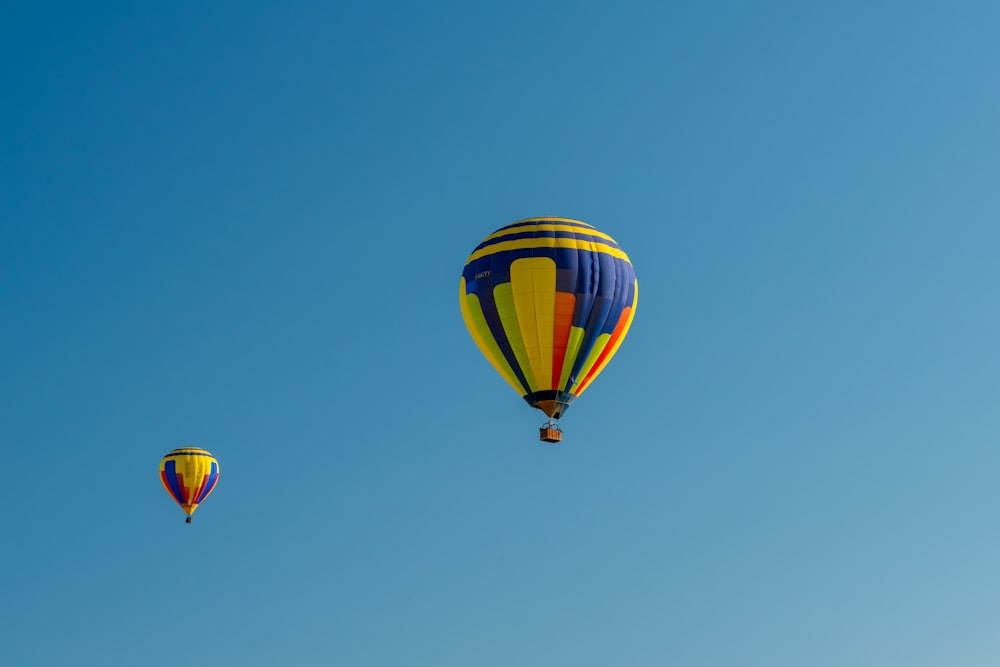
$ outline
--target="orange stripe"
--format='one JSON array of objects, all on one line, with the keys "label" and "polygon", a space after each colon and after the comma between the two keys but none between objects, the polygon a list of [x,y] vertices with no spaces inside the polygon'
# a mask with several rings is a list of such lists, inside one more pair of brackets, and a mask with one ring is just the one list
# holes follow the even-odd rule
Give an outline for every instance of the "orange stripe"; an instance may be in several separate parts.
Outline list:
[{"label": "orange stripe", "polygon": [[598,370],[602,369],[602,364],[606,358],[615,348],[615,343],[622,335],[628,321],[628,317],[632,309],[631,307],[626,307],[623,311],[617,324],[609,340],[593,365],[590,371],[580,384],[577,393],[582,392],[585,387],[590,383],[595,376]]},{"label": "orange stripe", "polygon": [[562,368],[571,328],[575,307],[576,296],[572,293],[556,292],[554,328],[553,345],[553,361],[551,389],[562,390],[558,385],[562,372]]}]

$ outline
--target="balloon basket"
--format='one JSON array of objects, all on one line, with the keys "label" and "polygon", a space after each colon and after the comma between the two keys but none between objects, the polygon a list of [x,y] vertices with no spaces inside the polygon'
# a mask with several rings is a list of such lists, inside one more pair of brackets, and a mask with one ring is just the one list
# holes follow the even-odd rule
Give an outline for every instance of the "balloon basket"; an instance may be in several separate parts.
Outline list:
[{"label": "balloon basket", "polygon": [[557,443],[561,441],[562,437],[562,433],[558,426],[552,422],[540,428],[540,440],[549,443]]}]

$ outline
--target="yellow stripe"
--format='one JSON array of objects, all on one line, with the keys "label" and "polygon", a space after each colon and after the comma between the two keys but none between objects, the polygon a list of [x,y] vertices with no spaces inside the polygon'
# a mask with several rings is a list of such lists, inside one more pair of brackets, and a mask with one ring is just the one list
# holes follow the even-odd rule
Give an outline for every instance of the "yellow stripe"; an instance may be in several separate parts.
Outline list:
[{"label": "yellow stripe", "polygon": [[620,336],[610,351],[589,381],[580,387],[576,395],[582,394],[590,385],[593,381],[603,370],[611,359],[617,352],[625,338],[629,330],[635,315],[638,295],[637,279],[634,284],[634,296],[630,312]]},{"label": "yellow stripe", "polygon": [[507,282],[494,287],[494,299],[501,322],[511,348],[514,354],[520,370],[528,383],[531,392],[538,391],[538,387],[527,352],[518,321],[517,309],[514,302],[511,283]]},{"label": "yellow stripe", "polygon": [[521,334],[537,385],[536,391],[551,389],[556,287],[556,264],[551,258],[536,257],[517,259],[510,267],[512,292]]},{"label": "yellow stripe", "polygon": [[481,258],[501,251],[549,247],[575,249],[608,254],[631,263],[627,255],[621,250],[602,243],[590,241],[565,238],[539,237],[537,238],[506,241],[485,247],[473,253],[468,259],[466,264]]},{"label": "yellow stripe", "polygon": [[563,363],[559,384],[555,389],[564,390],[567,386],[568,380],[580,348],[585,333],[585,329],[580,327],[571,327],[570,335],[568,341]]},{"label": "yellow stripe", "polygon": [[463,276],[460,283],[460,305],[464,321],[473,339],[481,352],[499,373],[519,395],[525,396],[528,392],[523,388],[493,337],[485,318],[477,294],[466,294],[466,282]]},{"label": "yellow stripe", "polygon": [[617,244],[617,242],[610,236],[591,227],[583,228],[569,225],[547,224],[538,224],[533,227],[514,227],[510,226],[496,232],[485,238],[483,242],[513,234],[535,231],[568,232],[574,232],[590,236],[594,236],[605,239]]},{"label": "yellow stripe", "polygon": [[576,394],[581,380],[586,377],[592,367],[600,354],[604,349],[611,337],[611,334],[607,333],[598,336],[593,347],[588,355],[587,359],[577,376],[577,381],[570,390],[570,392]]}]

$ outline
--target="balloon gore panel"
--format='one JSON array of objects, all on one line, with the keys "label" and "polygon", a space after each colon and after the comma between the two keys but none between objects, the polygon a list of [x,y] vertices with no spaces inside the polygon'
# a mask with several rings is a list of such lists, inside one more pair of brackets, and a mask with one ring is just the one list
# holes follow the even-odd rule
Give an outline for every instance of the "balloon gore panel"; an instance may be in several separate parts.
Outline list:
[{"label": "balloon gore panel", "polygon": [[171,451],[160,462],[160,479],[165,489],[189,516],[194,513],[195,509],[205,500],[214,489],[219,477],[219,462],[208,452],[200,448],[186,447]]},{"label": "balloon gore panel", "polygon": [[530,404],[556,420],[603,369],[619,347],[633,320],[637,297],[637,281],[629,258],[611,237],[580,221],[549,217],[520,220],[493,233],[474,249],[464,268],[460,285],[460,298],[465,324],[482,352],[504,378]]}]

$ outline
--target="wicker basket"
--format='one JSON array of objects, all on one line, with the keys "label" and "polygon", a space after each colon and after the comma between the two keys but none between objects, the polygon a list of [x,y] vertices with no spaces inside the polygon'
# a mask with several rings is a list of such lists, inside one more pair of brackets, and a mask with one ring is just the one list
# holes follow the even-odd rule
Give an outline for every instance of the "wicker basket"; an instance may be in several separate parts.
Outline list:
[{"label": "wicker basket", "polygon": [[555,443],[560,442],[562,438],[562,433],[559,429],[546,427],[542,427],[540,430],[540,440],[544,442]]}]

